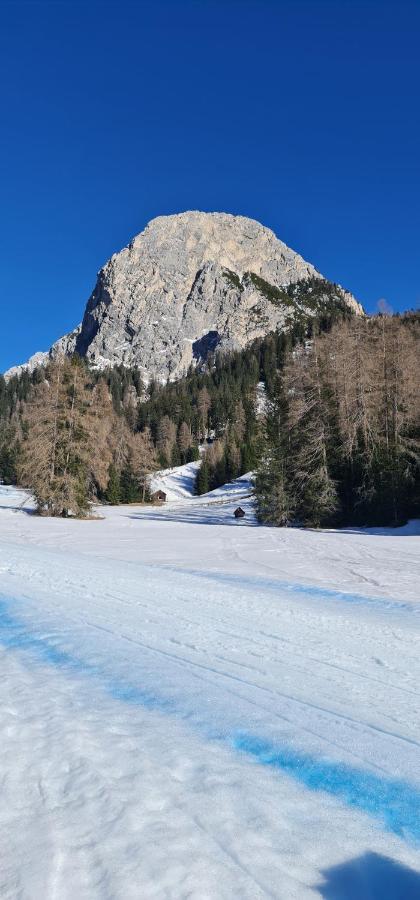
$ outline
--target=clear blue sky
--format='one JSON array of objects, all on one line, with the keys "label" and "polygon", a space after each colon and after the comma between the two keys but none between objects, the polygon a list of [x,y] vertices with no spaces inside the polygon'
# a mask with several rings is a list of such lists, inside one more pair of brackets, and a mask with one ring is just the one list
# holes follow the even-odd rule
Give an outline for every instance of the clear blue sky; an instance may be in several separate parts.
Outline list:
[{"label": "clear blue sky", "polygon": [[395,310],[418,306],[420,297],[420,125],[419,0],[351,0],[152,0],[148,2],[37,2],[0,0],[0,96],[1,308],[0,371],[43,348],[79,322],[100,266],[155,216],[189,209],[220,210],[251,216],[273,228],[280,237],[331,278],[350,288],[372,312],[379,298],[386,298]]}]

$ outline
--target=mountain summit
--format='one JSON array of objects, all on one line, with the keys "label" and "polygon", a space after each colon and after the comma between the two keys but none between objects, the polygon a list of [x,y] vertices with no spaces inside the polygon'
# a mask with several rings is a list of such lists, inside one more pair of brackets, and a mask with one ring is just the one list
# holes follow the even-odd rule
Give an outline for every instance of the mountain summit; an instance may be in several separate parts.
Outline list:
[{"label": "mountain summit", "polygon": [[[88,301],[81,326],[55,343],[47,355],[37,354],[25,366],[32,368],[52,356],[76,351],[96,367],[120,364],[139,367],[145,379],[176,377],[182,374],[192,362],[204,359],[209,351],[241,348],[254,339],[276,329],[285,329],[300,317],[307,317],[340,306],[362,315],[363,309],[352,295],[323,278],[315,268],[275,236],[271,230],[249,218],[222,213],[206,213],[194,211],[156,218],[125,248],[112,256],[99,273],[94,291]],[[5,374],[14,374],[19,367]]]}]

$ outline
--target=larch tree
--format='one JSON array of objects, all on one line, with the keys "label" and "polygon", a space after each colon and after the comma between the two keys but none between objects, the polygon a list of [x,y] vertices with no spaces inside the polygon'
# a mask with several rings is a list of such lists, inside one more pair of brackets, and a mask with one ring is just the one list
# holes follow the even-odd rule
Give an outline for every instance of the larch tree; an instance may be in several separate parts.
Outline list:
[{"label": "larch tree", "polygon": [[168,415],[164,415],[158,424],[157,433],[157,447],[162,465],[166,466],[170,466],[172,462],[172,455],[174,447],[176,443],[177,434],[176,429],[176,425]]},{"label": "larch tree", "polygon": [[192,437],[191,427],[184,421],[182,421],[179,426],[177,440],[178,446],[180,453],[182,462],[186,462],[187,454],[193,442]]},{"label": "larch tree", "polygon": [[130,467],[140,492],[142,501],[144,502],[148,493],[149,483],[149,477],[153,471],[157,469],[157,456],[151,436],[150,429],[146,429],[142,432],[138,432],[132,435],[130,444],[129,459]]},{"label": "larch tree", "polygon": [[89,510],[92,493],[92,480],[94,476],[92,461],[95,455],[95,430],[92,423],[91,393],[89,389],[89,375],[83,363],[76,357],[70,360],[63,358],[49,365],[46,380],[34,387],[33,396],[26,409],[25,420],[25,432],[19,469],[21,483],[32,490],[41,513],[57,516],[73,515],[85,516]]}]

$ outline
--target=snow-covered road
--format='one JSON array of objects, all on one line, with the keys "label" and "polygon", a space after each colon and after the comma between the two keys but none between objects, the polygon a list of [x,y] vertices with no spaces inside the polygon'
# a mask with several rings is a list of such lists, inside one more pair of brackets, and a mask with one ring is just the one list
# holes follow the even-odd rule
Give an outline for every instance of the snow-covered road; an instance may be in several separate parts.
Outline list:
[{"label": "snow-covered road", "polygon": [[[204,498],[181,498],[157,508],[105,508],[103,521],[42,520],[18,508],[23,494],[0,487],[0,618],[2,830],[0,895],[9,898],[255,898],[347,897],[346,882],[356,877],[357,897],[396,897],[394,875],[404,888],[404,900],[420,896],[420,791],[419,638],[420,528],[415,523],[397,531],[313,532],[256,527],[246,479]],[[236,523],[232,514],[238,500],[247,511],[246,519]]]}]

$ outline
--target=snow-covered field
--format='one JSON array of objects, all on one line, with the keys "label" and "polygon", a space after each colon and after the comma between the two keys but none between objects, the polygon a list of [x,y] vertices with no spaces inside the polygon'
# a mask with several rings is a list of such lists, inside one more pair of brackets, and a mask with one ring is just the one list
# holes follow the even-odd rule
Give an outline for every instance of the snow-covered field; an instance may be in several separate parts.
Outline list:
[{"label": "snow-covered field", "polygon": [[[86,900],[262,898],[353,900],[413,900],[420,897],[420,555],[420,523],[397,530],[318,532],[263,528],[255,523],[247,478],[200,498],[192,498],[193,470],[162,474],[159,483],[172,499],[162,507],[104,507],[102,520],[76,521],[37,518],[21,492],[0,486],[0,778],[0,896],[6,900]],[[239,502],[247,517],[236,522],[232,512]]]}]

